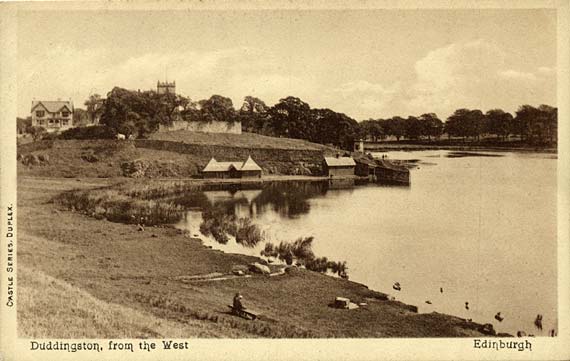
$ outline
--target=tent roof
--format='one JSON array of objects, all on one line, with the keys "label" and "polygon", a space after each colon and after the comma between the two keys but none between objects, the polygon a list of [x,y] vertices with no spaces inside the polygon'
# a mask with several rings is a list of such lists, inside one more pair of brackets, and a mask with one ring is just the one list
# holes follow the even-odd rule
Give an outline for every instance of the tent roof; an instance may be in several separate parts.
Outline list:
[{"label": "tent roof", "polygon": [[248,156],[247,160],[244,162],[240,170],[243,171],[260,171],[262,170],[260,166],[250,157],[252,156]]},{"label": "tent roof", "polygon": [[255,163],[251,157],[247,157],[249,158],[244,162],[237,161],[223,162],[219,162],[212,158],[205,167],[202,172],[222,172],[229,171],[232,167],[237,170],[242,171],[248,171],[257,170],[261,171],[261,168]]}]

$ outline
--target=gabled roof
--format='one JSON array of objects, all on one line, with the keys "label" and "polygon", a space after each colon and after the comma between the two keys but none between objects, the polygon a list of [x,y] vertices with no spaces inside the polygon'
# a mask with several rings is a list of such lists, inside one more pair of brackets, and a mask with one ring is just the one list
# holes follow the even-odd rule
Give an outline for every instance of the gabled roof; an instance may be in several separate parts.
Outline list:
[{"label": "gabled roof", "polygon": [[331,167],[352,166],[356,166],[355,162],[352,157],[325,157],[326,166]]},{"label": "gabled roof", "polygon": [[219,162],[212,158],[201,172],[222,172],[229,171],[232,167],[237,170],[242,171],[261,171],[262,169],[255,163],[251,157],[247,157],[249,158],[244,162],[237,161],[229,162]]},{"label": "gabled roof", "polygon": [[252,156],[248,156],[247,160],[244,162],[240,170],[243,171],[260,171],[262,170],[260,166],[250,157]]},{"label": "gabled roof", "polygon": [[236,170],[241,168],[242,163],[240,162],[219,162],[214,159],[216,158],[212,158],[203,170],[203,172],[212,172],[229,171],[231,167],[235,168]]},{"label": "gabled roof", "polygon": [[67,108],[67,110],[71,112],[73,108],[73,103],[70,101],[33,101],[31,111],[33,111],[37,106],[41,104],[48,112],[52,113],[56,113],[61,111],[62,109]]}]

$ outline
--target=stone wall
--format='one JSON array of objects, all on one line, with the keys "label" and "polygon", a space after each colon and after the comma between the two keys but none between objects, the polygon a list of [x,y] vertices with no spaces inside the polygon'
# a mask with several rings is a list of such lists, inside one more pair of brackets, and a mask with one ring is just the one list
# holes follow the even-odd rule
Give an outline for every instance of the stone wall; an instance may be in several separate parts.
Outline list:
[{"label": "stone wall", "polygon": [[159,132],[182,130],[186,130],[195,132],[214,133],[220,133],[241,134],[242,132],[241,121],[230,122],[214,121],[208,122],[190,121],[192,122],[184,121],[174,121],[171,126],[159,125]]},{"label": "stone wall", "polygon": [[323,152],[321,150],[303,149],[296,150],[292,149],[256,148],[234,147],[229,146],[192,144],[159,140],[139,139],[135,141],[136,147],[167,151],[193,155],[208,160],[213,157],[218,161],[245,160],[249,155],[264,169],[265,173],[298,174],[305,174],[322,175]]}]

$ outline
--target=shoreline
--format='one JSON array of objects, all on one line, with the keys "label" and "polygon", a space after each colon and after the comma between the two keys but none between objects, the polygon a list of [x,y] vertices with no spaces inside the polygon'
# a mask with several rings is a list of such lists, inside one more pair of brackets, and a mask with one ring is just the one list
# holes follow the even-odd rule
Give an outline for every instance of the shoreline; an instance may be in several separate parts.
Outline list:
[{"label": "shoreline", "polygon": [[500,152],[540,153],[551,154],[558,154],[557,148],[543,148],[521,147],[482,146],[470,145],[436,145],[414,144],[388,144],[378,144],[368,148],[365,145],[365,152],[409,151],[436,150],[463,151],[477,151]]},{"label": "shoreline", "polygon": [[[269,322],[266,326],[275,337],[455,337],[490,336],[494,333],[481,332],[483,325],[454,316],[435,313],[419,314],[413,312],[413,306],[389,300],[387,294],[372,290],[362,284],[296,268],[283,276],[267,278],[256,275],[245,279],[239,278],[190,285],[194,289],[210,289],[213,294],[199,292],[198,300],[180,290],[183,285],[171,277],[216,272],[230,274],[234,266],[258,262],[263,258],[226,253],[210,249],[171,227],[149,227],[143,232],[136,232],[136,226],[95,219],[76,212],[57,211],[48,199],[64,190],[74,188],[79,184],[85,189],[116,183],[121,180],[95,180],[89,184],[71,179],[57,179],[41,180],[30,177],[19,178],[20,228],[22,237],[20,249],[21,264],[69,282],[102,300],[115,302],[171,319],[187,315],[188,306],[194,310],[191,317],[200,320],[203,313],[209,315],[227,301],[238,288],[248,296],[248,300],[272,319],[280,320],[277,324]],[[224,337],[235,332],[259,334],[231,316],[215,316],[214,326]],[[325,306],[336,296],[346,296],[352,300],[368,303],[364,313],[357,310],[335,310]],[[53,261],[52,250],[54,246],[63,259],[69,259],[69,265]],[[315,320],[329,319],[335,327],[315,326]],[[102,242],[107,245],[106,256],[92,252],[102,246]],[[307,287],[314,290],[312,295],[299,294],[298,290]],[[59,221],[48,227],[55,211]],[[157,302],[166,302],[164,309],[151,306]],[[101,273],[101,262],[112,267]],[[153,269],[160,274],[156,275],[144,273]],[[168,297],[163,301],[154,300],[156,297]],[[226,321],[234,325],[227,329]],[[148,265],[141,269],[141,262]],[[39,197],[45,201],[37,203]],[[53,190],[53,184],[60,186]],[[80,270],[70,273],[70,269]],[[282,296],[276,298],[276,292]]]}]

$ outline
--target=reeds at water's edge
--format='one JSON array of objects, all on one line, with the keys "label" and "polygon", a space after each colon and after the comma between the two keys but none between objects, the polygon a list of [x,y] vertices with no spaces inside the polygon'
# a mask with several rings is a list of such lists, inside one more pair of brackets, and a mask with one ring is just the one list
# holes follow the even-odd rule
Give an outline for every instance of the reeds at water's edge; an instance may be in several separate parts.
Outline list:
[{"label": "reeds at water's edge", "polygon": [[[86,190],[73,190],[61,193],[53,199],[54,203],[63,208],[85,214],[98,219],[106,219],[113,222],[151,226],[176,223],[181,220],[185,212],[185,208],[162,197],[185,194],[200,191],[203,186],[191,182],[171,181],[160,181],[156,183],[127,182],[112,186]],[[238,218],[233,214],[222,208],[214,207],[203,211],[203,221],[200,225],[200,232],[207,236],[212,236],[218,243],[227,244],[231,235],[238,243],[245,247],[254,247],[261,242],[266,242],[266,233],[249,218]],[[316,257],[312,250],[313,237],[298,238],[293,242],[282,242],[277,246],[269,242],[265,243],[265,248],[261,252],[262,256],[277,258],[290,265],[296,263],[304,266],[310,270],[323,273],[331,272],[348,279],[346,262],[329,261],[326,257]]]},{"label": "reeds at water's edge", "polygon": [[139,224],[149,226],[172,223],[179,221],[183,217],[184,208],[169,202],[164,202],[159,200],[137,199],[124,193],[119,190],[110,188],[102,188],[93,190],[71,191],[65,192],[56,197],[54,201],[57,205],[73,211],[77,211],[99,219],[104,219],[114,222],[133,224]]}]

